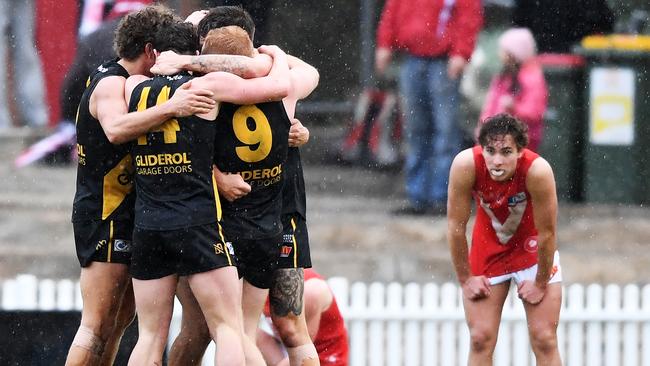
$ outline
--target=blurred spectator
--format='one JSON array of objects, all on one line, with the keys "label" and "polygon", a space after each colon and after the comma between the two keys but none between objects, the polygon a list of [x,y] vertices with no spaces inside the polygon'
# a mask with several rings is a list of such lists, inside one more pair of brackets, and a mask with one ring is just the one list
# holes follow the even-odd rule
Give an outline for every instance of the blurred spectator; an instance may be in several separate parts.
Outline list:
[{"label": "blurred spectator", "polygon": [[528,148],[533,151],[537,151],[542,138],[543,130],[543,115],[546,110],[548,93],[541,66],[535,61],[536,49],[534,38],[530,31],[525,28],[512,28],[503,33],[498,40],[499,55],[502,65],[501,72],[492,79],[484,105],[481,113],[479,126],[485,119],[500,113],[509,113],[525,123],[528,127],[529,144]]},{"label": "blurred spectator", "polygon": [[613,13],[605,0],[515,0],[515,6],[513,16],[514,26],[529,28],[537,41],[539,53],[567,53],[571,51],[571,46],[581,40],[584,36],[602,33],[612,33],[615,19]]},{"label": "blurred spectator", "polygon": [[[114,34],[118,24],[122,17],[132,11],[137,10],[153,2],[153,0],[115,0],[114,5],[103,23],[94,31],[79,40],[75,57],[62,83],[60,94],[61,120],[54,132],[50,135],[21,152],[15,161],[16,167],[23,167],[45,158],[46,163],[69,163],[77,155],[70,153],[76,142],[76,130],[74,126],[78,106],[82,95],[86,87],[86,82],[91,72],[105,61],[116,57],[113,47]],[[97,1],[90,4],[97,5]]]},{"label": "blurred spectator", "polygon": [[[20,124],[36,127],[45,127],[48,121],[48,111],[45,100],[45,89],[41,62],[35,46],[35,34],[34,25],[35,21],[34,0],[1,0],[0,5],[0,63],[5,70],[0,73],[5,79],[0,90],[0,128],[6,128],[12,126],[8,96],[9,85],[13,85],[16,95],[15,101],[20,117]],[[9,57],[13,67],[10,71],[6,69],[9,63]]]},{"label": "blurred spectator", "polygon": [[423,0],[413,1],[387,0],[382,14],[377,33],[377,47],[375,57],[375,69],[381,76],[386,70],[394,51],[403,51],[405,55],[400,70],[400,91],[404,100],[405,130],[407,149],[405,166],[406,172],[406,189],[409,205],[395,212],[397,214],[422,214],[429,213],[444,214],[446,207],[448,172],[453,157],[461,149],[461,133],[457,119],[459,101],[459,83],[460,77],[473,51],[477,35],[482,25],[482,9],[480,0]]},{"label": "blurred spectator", "polygon": [[100,27],[104,20],[109,4],[109,0],[79,0],[79,9],[81,10],[79,20],[78,36],[81,37],[88,35]]},{"label": "blurred spectator", "polygon": [[91,72],[98,66],[109,59],[116,57],[113,47],[114,34],[118,24],[122,17],[132,11],[137,10],[153,2],[153,0],[115,0],[114,4],[105,21],[96,30],[85,36],[81,37],[78,43],[75,57],[67,73],[62,85],[60,100],[62,120],[73,123],[76,115],[76,110],[84,90],[86,81]]}]

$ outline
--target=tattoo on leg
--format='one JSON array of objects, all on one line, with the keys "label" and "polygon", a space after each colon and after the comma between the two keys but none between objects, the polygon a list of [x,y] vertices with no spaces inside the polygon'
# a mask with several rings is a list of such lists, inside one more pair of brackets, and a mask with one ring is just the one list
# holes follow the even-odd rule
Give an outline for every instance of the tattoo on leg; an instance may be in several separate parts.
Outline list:
[{"label": "tattoo on leg", "polygon": [[302,313],[303,304],[304,282],[304,272],[302,268],[296,269],[277,269],[273,275],[272,285],[269,294],[271,309],[274,315],[282,317],[288,316],[290,312],[297,316]]}]

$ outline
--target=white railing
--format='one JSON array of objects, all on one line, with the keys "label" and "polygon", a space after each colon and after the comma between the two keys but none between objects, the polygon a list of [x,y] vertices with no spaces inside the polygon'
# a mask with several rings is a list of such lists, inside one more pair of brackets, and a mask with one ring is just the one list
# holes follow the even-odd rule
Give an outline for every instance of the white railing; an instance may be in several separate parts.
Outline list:
[{"label": "white railing", "polygon": [[[469,334],[465,324],[459,288],[454,284],[417,284],[349,283],[345,278],[331,278],[328,282],[334,291],[340,308],[346,320],[350,339],[350,366],[394,366],[465,365],[469,346]],[[610,366],[615,365],[633,366],[650,364],[650,285],[587,285],[574,284],[565,288],[561,317],[558,331],[560,352],[566,365]],[[70,280],[40,280],[30,275],[22,275],[2,283],[1,310],[80,310],[82,305],[78,283]],[[524,309],[512,293],[505,305],[495,356],[495,365],[510,365],[523,366],[535,364],[529,344]],[[176,335],[180,321],[180,309],[175,308],[171,334]]]}]

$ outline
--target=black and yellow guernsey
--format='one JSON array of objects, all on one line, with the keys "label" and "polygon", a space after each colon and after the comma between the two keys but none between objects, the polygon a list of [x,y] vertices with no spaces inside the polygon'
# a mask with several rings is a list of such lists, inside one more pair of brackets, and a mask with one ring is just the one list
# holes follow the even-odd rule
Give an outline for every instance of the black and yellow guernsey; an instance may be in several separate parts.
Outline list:
[{"label": "black and yellow guernsey", "polygon": [[[218,222],[221,217],[221,209],[212,172],[216,123],[194,116],[168,120],[155,129],[140,137],[132,143],[132,153],[135,166],[135,177],[137,198],[135,208],[135,226],[142,229],[153,230],[173,230]],[[185,74],[168,77],[157,76],[140,84],[134,88],[129,105],[129,111],[139,111],[166,102],[181,85],[194,77]]]},{"label": "black and yellow guernsey", "polygon": [[285,164],[285,181],[282,195],[283,197],[283,215],[299,215],[306,220],[306,194],[303,170],[301,160],[299,149],[298,147],[289,147],[287,160]]},{"label": "black and yellow guernsey", "polygon": [[72,222],[83,222],[105,220],[128,221],[133,220],[134,197],[132,176],[133,167],[128,144],[116,145],[110,143],[98,120],[91,115],[89,108],[90,98],[98,83],[104,78],[111,76],[129,77],[127,70],[117,63],[117,59],[102,64],[90,75],[77,112],[76,123],[78,163],[76,190],[73,206]]},{"label": "black and yellow guernsey", "polygon": [[241,175],[244,180],[251,185],[251,192],[233,202],[223,201],[224,218],[223,226],[227,235],[235,239],[263,239],[272,237],[281,233],[282,193],[284,182],[284,164],[287,157],[290,123],[282,101],[246,105],[236,105],[222,102],[217,119],[217,142],[215,148],[214,162],[220,171]]}]

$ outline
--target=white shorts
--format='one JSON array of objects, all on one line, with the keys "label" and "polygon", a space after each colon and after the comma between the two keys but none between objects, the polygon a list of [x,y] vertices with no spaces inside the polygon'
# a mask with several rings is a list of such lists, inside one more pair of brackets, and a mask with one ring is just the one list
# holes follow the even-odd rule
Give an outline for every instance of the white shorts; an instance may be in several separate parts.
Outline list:
[{"label": "white shorts", "polygon": [[[534,281],[536,277],[538,265],[536,264],[528,268],[515,272],[489,278],[490,284],[493,285],[499,284],[513,279],[517,285],[526,280]],[[560,263],[559,252],[555,251],[553,260],[553,264],[551,272],[551,277],[548,282],[549,284],[563,281],[562,280],[562,272]]]}]

